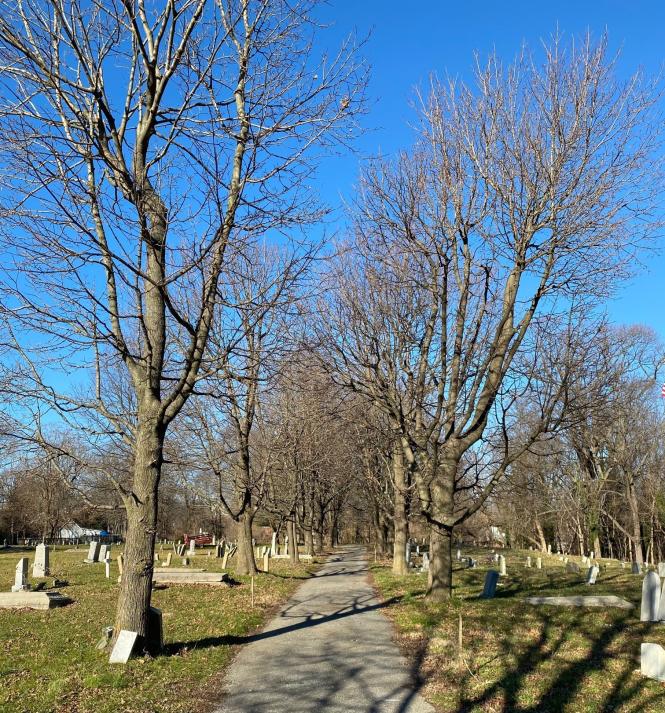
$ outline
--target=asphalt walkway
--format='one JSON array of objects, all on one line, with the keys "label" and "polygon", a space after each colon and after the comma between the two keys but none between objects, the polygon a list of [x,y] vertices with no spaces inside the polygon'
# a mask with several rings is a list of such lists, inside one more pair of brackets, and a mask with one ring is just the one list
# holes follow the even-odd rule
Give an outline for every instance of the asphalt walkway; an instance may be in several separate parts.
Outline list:
[{"label": "asphalt walkway", "polygon": [[229,670],[226,679],[226,694],[217,713],[430,713],[434,709],[422,700],[414,688],[407,663],[392,639],[392,626],[381,611],[381,606],[368,583],[368,571],[365,549],[358,547],[342,548],[310,579],[301,586],[283,609],[252,642],[244,646]]}]

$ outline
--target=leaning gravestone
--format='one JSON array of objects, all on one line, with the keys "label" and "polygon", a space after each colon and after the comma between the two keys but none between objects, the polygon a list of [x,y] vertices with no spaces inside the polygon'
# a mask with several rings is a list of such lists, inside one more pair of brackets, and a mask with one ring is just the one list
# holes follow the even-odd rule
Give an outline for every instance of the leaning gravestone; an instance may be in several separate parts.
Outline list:
[{"label": "leaning gravestone", "polygon": [[636,562],[632,562],[631,569],[631,573],[634,574],[639,574],[641,573],[641,569],[640,565]]},{"label": "leaning gravestone", "polygon": [[18,563],[15,570],[15,582],[11,589],[12,592],[20,592],[27,591],[31,588],[28,582],[28,558],[21,558]]},{"label": "leaning gravestone", "polygon": [[35,552],[35,560],[33,566],[33,577],[46,577],[50,575],[49,566],[49,554],[48,547],[43,543],[37,545]]},{"label": "leaning gravestone", "polygon": [[98,562],[100,547],[100,543],[97,541],[90,541],[88,555],[85,561],[87,563],[93,563]]},{"label": "leaning gravestone", "polygon": [[660,681],[665,681],[665,651],[660,645],[653,643],[641,643],[641,674],[646,677]]},{"label": "leaning gravestone", "polygon": [[506,561],[504,556],[500,554],[499,559],[499,573],[502,577],[506,575]]},{"label": "leaning gravestone", "polygon": [[640,621],[654,622],[658,620],[659,607],[661,591],[660,582],[660,578],[657,573],[653,571],[649,571],[643,580],[641,606]]},{"label": "leaning gravestone", "polygon": [[486,574],[483,592],[481,596],[484,599],[489,599],[494,598],[499,578],[499,573],[495,570],[489,570]]},{"label": "leaning gravestone", "polygon": [[588,585],[592,585],[596,583],[596,580],[599,573],[599,568],[594,565],[588,569],[586,583]]},{"label": "leaning gravestone", "polygon": [[147,628],[147,648],[152,654],[157,653],[163,649],[163,628],[162,613],[161,609],[149,606]]},{"label": "leaning gravestone", "polygon": [[125,630],[121,630],[118,636],[109,658],[109,663],[119,663],[126,664],[131,656],[139,634],[136,632]]}]

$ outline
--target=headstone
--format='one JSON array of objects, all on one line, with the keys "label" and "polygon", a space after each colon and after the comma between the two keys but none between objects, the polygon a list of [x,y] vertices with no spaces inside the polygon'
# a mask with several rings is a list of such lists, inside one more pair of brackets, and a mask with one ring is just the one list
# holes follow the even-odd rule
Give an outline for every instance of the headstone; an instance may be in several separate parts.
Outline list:
[{"label": "headstone", "polygon": [[182,561],[182,565],[185,566],[189,566],[189,557],[183,557]]},{"label": "headstone", "polygon": [[499,561],[499,555],[496,553],[494,553],[493,556],[493,561],[496,563],[500,562]]},{"label": "headstone", "polygon": [[170,551],[168,554],[167,552],[166,562],[165,560],[164,566],[169,567],[171,564],[172,554]]},{"label": "headstone", "polygon": [[266,549],[263,556],[263,571],[267,573],[269,572],[269,561],[270,557],[269,554],[269,550]]},{"label": "headstone", "polygon": [[163,629],[162,610],[151,606],[149,607],[148,616],[146,642],[146,646],[151,653],[157,653],[163,649]]},{"label": "headstone", "polygon": [[106,555],[108,548],[107,544],[102,544],[100,547],[98,555],[98,561],[103,561],[106,559]]},{"label": "headstone", "polygon": [[504,555],[500,555],[499,558],[499,573],[502,577],[506,575],[506,563]]},{"label": "headstone", "polygon": [[106,578],[110,578],[110,559],[107,558],[105,561],[105,576]]},{"label": "headstone", "polygon": [[593,551],[591,551],[590,554],[589,559],[592,560],[594,559],[595,552]]},{"label": "headstone", "polygon": [[658,621],[659,608],[661,591],[660,578],[655,571],[649,571],[643,579],[641,606],[640,621],[644,621],[653,622]]},{"label": "headstone", "polygon": [[542,569],[542,559],[541,557],[537,557],[536,560],[536,568],[538,569]]},{"label": "headstone", "polygon": [[117,638],[109,659],[109,663],[119,663],[123,664],[127,663],[132,653],[138,637],[138,633],[126,630],[121,630]]},{"label": "headstone", "polygon": [[587,575],[586,584],[591,585],[595,584],[599,572],[599,568],[593,564],[588,570]]},{"label": "headstone", "polygon": [[457,549],[456,557],[457,561],[460,561],[461,559],[461,550],[459,549]]},{"label": "headstone", "polygon": [[526,565],[524,565],[528,568],[531,568],[532,564],[531,560],[531,556],[527,556],[526,561]]},{"label": "headstone", "polygon": [[422,556],[422,564],[421,571],[425,572],[429,571],[430,567],[429,553],[425,552],[424,552]]},{"label": "headstone", "polygon": [[550,555],[551,555],[552,551],[552,547],[551,544],[548,544],[547,547],[547,554]]},{"label": "headstone", "polygon": [[223,542],[221,542],[217,544],[216,549],[216,557],[219,558],[223,558],[226,548],[226,544]]},{"label": "headstone", "polygon": [[228,560],[230,556],[230,550],[228,547],[224,553],[222,561],[222,569],[226,569],[228,564]]},{"label": "headstone", "polygon": [[188,554],[191,556],[195,555],[196,545],[196,543],[194,539],[190,539],[189,542],[189,549]]},{"label": "headstone", "polygon": [[119,573],[120,576],[122,576],[123,570],[124,560],[124,556],[121,552],[118,556],[117,561]]},{"label": "headstone", "polygon": [[580,568],[578,564],[574,562],[569,562],[567,563],[566,564],[566,572],[571,573],[579,574],[580,572]]},{"label": "headstone", "polygon": [[100,548],[100,543],[97,541],[90,541],[88,555],[85,561],[88,563],[93,563],[98,561],[99,554]]},{"label": "headstone", "polygon": [[633,561],[631,567],[631,573],[634,574],[640,574],[641,572],[641,568],[639,564],[637,562]]},{"label": "headstone", "polygon": [[641,643],[641,674],[646,677],[659,681],[665,681],[665,650],[659,644],[651,643]]},{"label": "headstone", "polygon": [[49,551],[47,546],[43,543],[37,545],[35,552],[35,560],[33,566],[33,577],[45,577],[50,575],[49,567]]},{"label": "headstone", "polygon": [[657,616],[657,620],[661,622],[665,621],[665,582],[663,582],[663,587],[662,587],[660,596]]},{"label": "headstone", "polygon": [[20,592],[29,590],[30,586],[28,582],[28,558],[21,558],[18,563],[15,570],[15,582],[11,589],[12,592]]},{"label": "headstone", "polygon": [[277,553],[277,533],[275,530],[272,534],[271,547],[271,552],[273,553]]},{"label": "headstone", "polygon": [[406,561],[407,565],[410,565],[411,559],[411,545],[410,541],[407,541],[406,545],[405,552]]},{"label": "headstone", "polygon": [[499,577],[499,572],[493,569],[488,571],[486,574],[482,596],[485,599],[489,599],[494,598]]},{"label": "headstone", "polygon": [[658,568],[658,573],[661,578],[665,578],[665,562],[659,562],[657,566]]}]

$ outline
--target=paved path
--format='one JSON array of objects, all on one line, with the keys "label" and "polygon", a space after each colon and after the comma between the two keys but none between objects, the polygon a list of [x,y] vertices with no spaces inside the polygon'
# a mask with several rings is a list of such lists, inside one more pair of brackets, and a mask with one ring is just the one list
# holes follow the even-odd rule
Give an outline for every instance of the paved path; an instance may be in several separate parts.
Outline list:
[{"label": "paved path", "polygon": [[392,626],[380,611],[381,606],[367,581],[367,563],[364,549],[359,547],[341,548],[317,573],[300,587],[283,610],[243,648],[229,670],[226,680],[227,692],[217,713],[428,713],[434,709],[422,700],[411,684],[407,663],[392,640]]}]

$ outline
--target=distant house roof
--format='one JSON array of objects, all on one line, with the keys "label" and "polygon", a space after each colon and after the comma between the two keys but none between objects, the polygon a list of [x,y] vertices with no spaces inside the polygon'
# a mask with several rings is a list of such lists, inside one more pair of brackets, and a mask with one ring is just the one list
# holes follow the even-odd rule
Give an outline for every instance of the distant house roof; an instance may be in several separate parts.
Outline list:
[{"label": "distant house roof", "polygon": [[90,536],[96,536],[101,534],[101,530],[82,527],[75,523],[71,523],[61,529],[59,536],[61,538],[74,538]]}]

